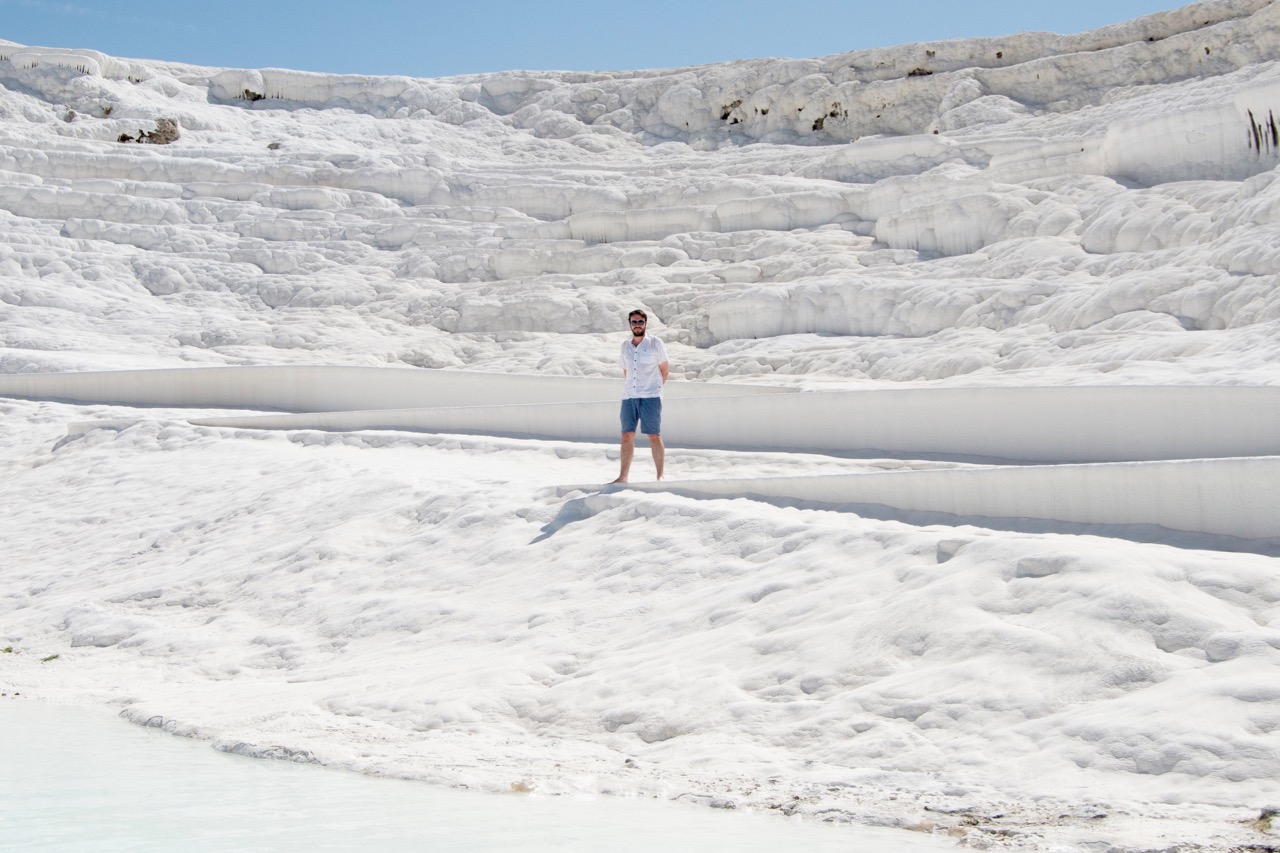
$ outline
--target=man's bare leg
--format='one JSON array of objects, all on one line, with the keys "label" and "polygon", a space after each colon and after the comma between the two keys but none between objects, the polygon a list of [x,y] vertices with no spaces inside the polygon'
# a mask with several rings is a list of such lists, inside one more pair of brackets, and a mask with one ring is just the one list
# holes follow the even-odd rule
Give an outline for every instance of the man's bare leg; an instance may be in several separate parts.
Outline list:
[{"label": "man's bare leg", "polygon": [[628,432],[621,435],[620,463],[620,473],[617,479],[612,483],[626,483],[628,480],[629,472],[634,454],[635,446],[635,432]]},{"label": "man's bare leg", "polygon": [[661,436],[656,434],[648,436],[650,442],[653,459],[655,464],[657,479],[663,480],[665,449]]}]

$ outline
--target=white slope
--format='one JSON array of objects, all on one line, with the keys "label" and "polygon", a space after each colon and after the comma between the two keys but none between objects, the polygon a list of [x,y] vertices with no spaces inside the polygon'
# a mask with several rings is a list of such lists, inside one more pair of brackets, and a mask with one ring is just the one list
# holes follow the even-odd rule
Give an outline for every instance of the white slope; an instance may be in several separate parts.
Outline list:
[{"label": "white slope", "polygon": [[[1280,803],[1280,587],[1267,484],[1276,451],[1267,426],[1280,373],[1280,5],[1264,0],[1215,0],[1093,32],[923,44],[832,57],[626,73],[511,73],[433,80],[196,67],[0,41],[0,530],[0,692],[121,707],[125,715],[232,750],[487,788],[651,794],[951,833],[970,846],[1057,849],[1224,849],[1276,843],[1258,814]],[[668,476],[683,488],[583,489],[616,475],[608,386],[626,311],[643,306],[672,352]],[[326,371],[242,372],[211,397],[162,368],[335,367],[450,377],[449,421],[427,421],[406,386]],[[515,406],[577,413],[547,430],[511,427]],[[1096,465],[974,466],[973,456]],[[361,420],[370,410],[405,411],[397,423]],[[92,379],[44,375],[127,370]]]}]

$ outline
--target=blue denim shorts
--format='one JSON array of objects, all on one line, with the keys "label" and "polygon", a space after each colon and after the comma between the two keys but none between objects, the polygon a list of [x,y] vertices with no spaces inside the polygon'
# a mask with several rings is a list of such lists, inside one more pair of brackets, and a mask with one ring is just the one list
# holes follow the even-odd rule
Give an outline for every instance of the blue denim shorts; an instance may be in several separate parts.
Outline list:
[{"label": "blue denim shorts", "polygon": [[635,433],[639,421],[640,431],[647,435],[659,435],[661,431],[662,400],[658,397],[651,398],[627,398],[622,400],[620,413],[621,429],[623,433]]}]

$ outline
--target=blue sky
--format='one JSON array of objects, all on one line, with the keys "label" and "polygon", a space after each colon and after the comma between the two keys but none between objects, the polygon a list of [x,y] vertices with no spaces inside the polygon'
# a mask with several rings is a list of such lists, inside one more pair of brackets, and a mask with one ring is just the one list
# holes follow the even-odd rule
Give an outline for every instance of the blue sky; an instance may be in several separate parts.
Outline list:
[{"label": "blue sky", "polygon": [[92,48],[119,57],[170,60],[225,67],[279,67],[317,71],[433,77],[498,70],[619,70],[681,66],[762,57],[812,57],[918,41],[1002,35],[1033,30],[1073,33],[1184,5],[1176,0],[1076,0],[1059,3],[1041,0],[614,0],[203,0],[0,0],[0,38],[31,45]]}]

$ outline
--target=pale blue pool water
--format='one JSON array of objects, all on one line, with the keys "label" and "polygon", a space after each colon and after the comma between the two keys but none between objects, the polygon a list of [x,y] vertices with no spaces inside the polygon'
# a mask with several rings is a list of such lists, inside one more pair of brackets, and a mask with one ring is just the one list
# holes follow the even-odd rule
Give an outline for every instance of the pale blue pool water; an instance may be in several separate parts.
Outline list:
[{"label": "pale blue pool water", "polygon": [[706,853],[710,851],[805,851],[811,853],[891,853],[956,849],[952,841],[899,830],[868,829],[646,800],[501,795],[454,790],[417,782],[369,777],[343,771],[225,754],[204,743],[129,724],[109,711],[0,698],[0,850],[112,853],[154,851],[445,851],[463,853],[506,851]]}]

